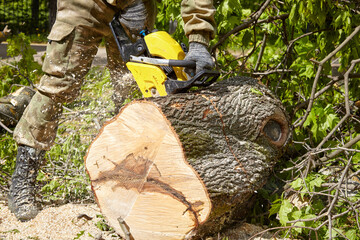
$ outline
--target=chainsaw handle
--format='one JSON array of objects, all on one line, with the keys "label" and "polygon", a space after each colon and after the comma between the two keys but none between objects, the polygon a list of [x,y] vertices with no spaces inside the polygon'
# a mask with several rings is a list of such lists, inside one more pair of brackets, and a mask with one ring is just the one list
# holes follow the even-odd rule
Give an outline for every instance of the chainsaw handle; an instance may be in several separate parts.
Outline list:
[{"label": "chainsaw handle", "polygon": [[187,60],[178,60],[170,59],[169,62],[169,66],[176,67],[184,67],[191,68],[195,69],[196,67],[196,62]]}]

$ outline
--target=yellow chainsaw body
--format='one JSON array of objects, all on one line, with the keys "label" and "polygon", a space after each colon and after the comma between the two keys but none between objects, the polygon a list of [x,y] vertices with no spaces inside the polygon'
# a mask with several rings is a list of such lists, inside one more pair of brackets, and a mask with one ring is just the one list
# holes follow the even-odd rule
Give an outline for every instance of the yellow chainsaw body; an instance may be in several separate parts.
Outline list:
[{"label": "yellow chainsaw body", "polygon": [[[167,78],[166,74],[160,66],[143,63],[133,62],[128,62],[126,65],[131,72],[139,87],[144,97],[162,96],[166,96],[167,94],[165,87],[165,82]],[[158,31],[146,35],[144,39],[148,49],[152,57],[166,59],[184,60],[185,54],[181,47],[167,32],[163,31]],[[175,73],[178,80],[183,81],[187,80],[186,74],[184,72],[182,67],[173,67]]]}]

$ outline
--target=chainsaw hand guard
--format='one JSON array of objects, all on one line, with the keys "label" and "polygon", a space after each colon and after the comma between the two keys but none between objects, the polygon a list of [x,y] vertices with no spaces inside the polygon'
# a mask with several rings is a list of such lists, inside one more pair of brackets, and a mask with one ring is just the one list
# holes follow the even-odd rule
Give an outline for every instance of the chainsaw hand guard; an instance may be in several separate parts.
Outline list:
[{"label": "chainsaw hand guard", "polygon": [[220,74],[216,71],[208,70],[205,69],[196,74],[193,78],[187,81],[181,81],[170,79],[169,78],[166,82],[165,80],[165,86],[167,94],[173,94],[178,93],[185,92],[194,86],[201,87],[209,86],[210,85],[217,80]]}]

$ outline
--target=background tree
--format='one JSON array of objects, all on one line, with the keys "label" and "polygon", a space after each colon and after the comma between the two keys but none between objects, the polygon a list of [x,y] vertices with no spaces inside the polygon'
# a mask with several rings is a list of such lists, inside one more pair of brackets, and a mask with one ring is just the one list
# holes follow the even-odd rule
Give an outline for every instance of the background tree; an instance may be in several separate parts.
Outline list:
[{"label": "background tree", "polygon": [[56,18],[57,6],[57,0],[49,0],[49,30],[51,29],[54,23]]},{"label": "background tree", "polygon": [[33,26],[37,26],[38,25],[39,17],[39,0],[32,0],[31,10],[32,22]]}]

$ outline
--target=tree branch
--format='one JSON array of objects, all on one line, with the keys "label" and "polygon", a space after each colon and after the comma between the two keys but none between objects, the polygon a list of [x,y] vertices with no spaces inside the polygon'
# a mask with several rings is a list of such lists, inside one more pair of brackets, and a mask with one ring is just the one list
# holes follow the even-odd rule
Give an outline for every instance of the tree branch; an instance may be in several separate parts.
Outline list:
[{"label": "tree branch", "polygon": [[257,21],[268,5],[270,4],[271,0],[267,0],[267,1],[263,3],[259,10],[257,10],[253,15],[252,13],[251,18],[245,19],[241,25],[239,25],[230,31],[220,38],[218,42],[209,50],[212,54],[218,47],[220,45],[229,37],[233,34],[234,34],[252,26],[254,23],[259,24],[271,22],[275,20],[284,19],[288,18],[289,14],[285,14],[276,16],[273,16],[263,20]]},{"label": "tree branch", "polygon": [[334,133],[343,123],[350,115],[349,96],[349,77],[350,71],[351,73],[355,66],[355,65],[360,62],[360,59],[356,59],[358,60],[353,60],[351,63],[351,65],[347,72],[345,73],[344,78],[345,96],[345,102],[346,114],[332,130],[321,142],[316,148],[317,150],[321,148],[325,142],[327,142],[329,139]]},{"label": "tree branch", "polygon": [[357,136],[344,145],[344,146],[336,151],[332,152],[332,153],[321,158],[320,159],[321,162],[323,162],[329,159],[332,159],[333,158],[344,151],[344,149],[349,148],[353,145],[357,143],[359,140],[360,142],[360,135],[357,135]]},{"label": "tree branch", "polygon": [[265,32],[262,43],[262,46],[260,50],[256,64],[254,69],[255,73],[258,69],[260,65],[264,51],[266,46],[267,36],[268,34]]},{"label": "tree branch", "polygon": [[313,83],[311,94],[309,101],[309,104],[306,111],[305,115],[300,118],[302,122],[294,124],[294,127],[301,127],[304,123],[309,115],[314,101],[315,93],[318,81],[320,77],[323,67],[324,64],[329,60],[345,46],[360,30],[360,25],[355,28],[355,29],[338,47],[329,54],[320,62],[319,63],[318,69]]}]

